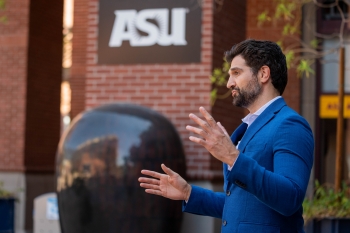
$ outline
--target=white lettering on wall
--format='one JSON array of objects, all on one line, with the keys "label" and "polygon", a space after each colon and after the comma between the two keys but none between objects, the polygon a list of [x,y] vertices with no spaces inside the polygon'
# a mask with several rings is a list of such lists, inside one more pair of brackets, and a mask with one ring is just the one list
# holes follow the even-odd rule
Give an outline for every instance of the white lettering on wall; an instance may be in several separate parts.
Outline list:
[{"label": "white lettering on wall", "polygon": [[171,10],[171,22],[170,35],[169,32],[169,9],[164,8],[160,9],[146,9],[138,12],[135,10],[116,10],[115,13],[116,16],[110,39],[109,44],[110,47],[120,47],[123,41],[129,41],[132,47],[143,46],[151,46],[157,44],[163,46],[168,46],[173,45],[178,46],[187,45],[187,42],[185,38],[186,30],[186,14],[189,10],[186,8],[175,8]]}]

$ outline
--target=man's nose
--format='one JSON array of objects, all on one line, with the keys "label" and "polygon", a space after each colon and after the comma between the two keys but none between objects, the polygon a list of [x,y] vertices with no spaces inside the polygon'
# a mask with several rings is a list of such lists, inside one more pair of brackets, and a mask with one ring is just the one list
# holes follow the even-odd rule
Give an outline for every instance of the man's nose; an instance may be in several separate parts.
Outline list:
[{"label": "man's nose", "polygon": [[228,89],[233,88],[234,88],[236,84],[235,83],[234,79],[230,76],[227,83],[227,87]]}]

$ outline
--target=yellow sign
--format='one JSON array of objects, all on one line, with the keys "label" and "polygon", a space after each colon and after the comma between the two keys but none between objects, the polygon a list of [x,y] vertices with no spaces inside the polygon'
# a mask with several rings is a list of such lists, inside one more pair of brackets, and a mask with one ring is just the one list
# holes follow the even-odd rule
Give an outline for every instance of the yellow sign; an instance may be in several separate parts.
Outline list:
[{"label": "yellow sign", "polygon": [[[338,96],[336,95],[321,95],[320,98],[320,118],[337,118],[338,114]],[[344,110],[343,108],[344,114],[344,118],[350,118],[350,96],[345,96],[344,99]]]}]

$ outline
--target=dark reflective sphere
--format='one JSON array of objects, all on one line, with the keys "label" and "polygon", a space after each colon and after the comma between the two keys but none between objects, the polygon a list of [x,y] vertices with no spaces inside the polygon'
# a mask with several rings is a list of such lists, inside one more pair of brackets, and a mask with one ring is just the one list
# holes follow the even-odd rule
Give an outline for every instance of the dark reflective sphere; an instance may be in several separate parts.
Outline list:
[{"label": "dark reflective sphere", "polygon": [[181,202],[169,200],[165,198],[148,194],[139,185],[138,178],[142,169],[147,169],[162,172],[160,166],[162,162],[184,177],[186,173],[185,157],[181,141],[174,127],[165,117],[154,111],[144,107],[128,104],[111,104],[85,112],[75,118],[71,126],[62,137],[59,145],[57,159],[57,188],[61,227],[63,233],[107,233],[112,232],[119,233],[164,233],[179,232],[182,219]]}]

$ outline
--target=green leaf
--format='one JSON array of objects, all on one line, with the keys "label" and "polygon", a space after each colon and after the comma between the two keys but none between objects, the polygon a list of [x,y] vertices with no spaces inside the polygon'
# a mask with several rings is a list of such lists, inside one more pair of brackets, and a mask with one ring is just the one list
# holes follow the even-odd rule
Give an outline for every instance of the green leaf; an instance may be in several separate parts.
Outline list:
[{"label": "green leaf", "polygon": [[225,85],[227,81],[229,67],[230,67],[228,63],[225,60],[224,62],[221,69],[219,68],[215,68],[212,73],[211,78],[210,76],[211,83],[216,85],[221,86]]},{"label": "green leaf", "polygon": [[282,52],[284,49],[283,48],[283,44],[282,40],[279,40],[275,43],[281,48]]},{"label": "green leaf", "polygon": [[282,31],[282,35],[293,35],[297,33],[298,31],[298,29],[294,26],[290,25],[292,24],[286,23],[288,24],[285,24]]},{"label": "green leaf", "polygon": [[212,107],[214,105],[217,98],[217,93],[218,89],[217,88],[213,88],[210,93],[210,102]]},{"label": "green leaf", "polygon": [[350,196],[349,189],[344,182],[341,190],[336,192],[333,188],[325,186],[326,185],[321,186],[317,180],[315,182],[315,192],[313,198],[310,199],[306,198],[303,203],[303,207],[304,211],[303,216],[306,221],[312,218],[335,217],[345,217],[350,218]]},{"label": "green leaf", "polygon": [[271,21],[271,17],[268,15],[268,11],[266,9],[265,11],[258,15],[257,20],[259,25],[260,25],[267,21]]},{"label": "green leaf", "polygon": [[285,51],[286,61],[288,69],[290,68],[292,63],[293,63],[294,59],[295,59],[294,52],[293,50],[290,50],[286,52]]},{"label": "green leaf", "polygon": [[227,73],[228,72],[230,68],[230,64],[228,62],[224,61],[223,65],[223,69],[222,69],[224,73]]},{"label": "green leaf", "polygon": [[288,35],[290,31],[291,26],[288,22],[288,24],[284,25],[282,33],[282,35]]},{"label": "green leaf", "polygon": [[291,26],[289,30],[289,34],[292,35],[296,34],[298,31],[298,30],[295,26]]},{"label": "green leaf", "polygon": [[211,83],[214,84],[215,84],[216,80],[216,77],[212,76],[210,78]]},{"label": "green leaf", "polygon": [[222,70],[218,68],[216,68],[215,70],[214,68],[213,76],[220,76],[222,74]]},{"label": "green leaf", "polygon": [[310,42],[310,46],[315,49],[318,47],[319,41],[320,40],[314,39],[311,41]]},{"label": "green leaf", "polygon": [[307,78],[311,77],[310,76],[310,74],[315,74],[315,72],[311,67],[312,62],[310,60],[302,59],[301,59],[299,64],[297,68],[298,76],[301,77],[304,73]]},{"label": "green leaf", "polygon": [[7,21],[7,16],[3,16],[1,17],[0,18],[0,22],[2,23],[6,23]]},{"label": "green leaf", "polygon": [[295,16],[291,13],[296,9],[296,5],[294,2],[286,3],[283,1],[281,1],[281,2],[277,4],[275,13],[274,18],[277,19],[283,18],[284,20],[289,21],[293,19],[294,17]]},{"label": "green leaf", "polygon": [[[210,94],[210,97],[211,105],[214,105],[215,101],[220,97],[220,98],[223,96],[219,96],[217,92],[218,92],[217,86],[218,87],[225,86],[227,82],[228,76],[228,72],[230,68],[230,64],[224,60],[224,61],[220,70],[220,68],[215,68],[213,71],[211,77],[210,75],[210,80],[214,87],[213,88]],[[223,98],[227,98],[225,94]]]},{"label": "green leaf", "polygon": [[[296,11],[296,6],[297,6],[295,2],[296,1],[292,1],[288,3],[287,6],[288,12],[292,13],[295,9]],[[293,18],[294,18],[293,14],[292,17]]]},{"label": "green leaf", "polygon": [[5,6],[6,0],[0,0],[0,9],[5,9]]},{"label": "green leaf", "polygon": [[13,197],[14,196],[13,193],[9,192],[3,188],[3,182],[0,182],[0,197],[5,198]]}]

